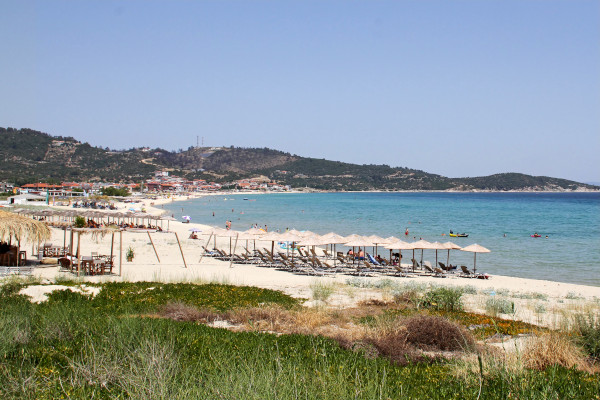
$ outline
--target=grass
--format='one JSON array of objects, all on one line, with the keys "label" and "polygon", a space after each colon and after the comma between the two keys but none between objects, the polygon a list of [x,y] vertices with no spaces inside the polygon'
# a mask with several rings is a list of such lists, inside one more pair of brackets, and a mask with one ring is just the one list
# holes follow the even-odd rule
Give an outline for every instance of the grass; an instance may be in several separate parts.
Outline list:
[{"label": "grass", "polygon": [[[526,368],[515,372],[496,373],[485,364],[480,397],[479,381],[466,377],[457,379],[452,362],[441,359],[396,363],[392,356],[398,338],[418,347],[432,346],[422,341],[435,335],[439,344],[457,343],[443,335],[453,332],[463,335],[461,326],[447,322],[448,316],[465,314],[458,311],[425,310],[430,319],[421,315],[390,317],[385,329],[380,325],[371,331],[372,339],[348,347],[340,346],[338,341],[321,336],[294,333],[280,335],[259,333],[255,330],[238,332],[208,327],[198,322],[219,315],[241,324],[255,324],[264,320],[266,329],[276,330],[283,326],[301,326],[310,334],[323,324],[342,325],[342,315],[298,308],[298,301],[278,292],[255,288],[213,284],[105,283],[95,299],[68,291],[52,293],[46,303],[33,304],[17,293],[23,282],[0,287],[0,397],[4,399],[105,398],[158,399],[219,398],[270,399],[318,398],[323,399],[386,399],[390,398],[467,399],[531,399],[552,398],[597,399],[600,387],[597,376],[555,365],[540,370]],[[418,336],[403,339],[403,332],[420,332]]]},{"label": "grass", "polygon": [[485,307],[486,313],[492,316],[497,316],[500,314],[515,314],[515,306],[514,302],[507,299],[492,297],[486,300]]},{"label": "grass", "polygon": [[335,293],[335,285],[329,284],[319,281],[314,281],[310,286],[312,294],[312,298],[318,301],[327,302],[330,296]]}]

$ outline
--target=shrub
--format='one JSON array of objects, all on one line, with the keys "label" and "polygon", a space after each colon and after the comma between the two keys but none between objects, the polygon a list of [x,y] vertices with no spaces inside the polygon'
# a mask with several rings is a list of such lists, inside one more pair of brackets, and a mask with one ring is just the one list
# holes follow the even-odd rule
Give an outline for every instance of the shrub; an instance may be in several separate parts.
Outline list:
[{"label": "shrub", "polygon": [[86,222],[84,217],[80,216],[76,216],[74,222],[74,227],[77,228],[83,228],[86,226]]},{"label": "shrub", "polygon": [[218,316],[216,313],[206,308],[201,309],[179,302],[170,302],[161,307],[159,314],[163,317],[179,321],[214,321]]},{"label": "shrub", "polygon": [[499,314],[515,314],[515,309],[514,302],[510,301],[506,299],[500,299],[494,297],[487,299],[485,307],[487,313],[493,316],[497,316]]},{"label": "shrub", "polygon": [[438,287],[432,289],[425,293],[423,297],[421,306],[425,308],[429,308],[437,310],[450,311],[458,311],[462,310],[463,306],[461,298],[463,293],[462,288],[446,287]]},{"label": "shrub", "polygon": [[327,284],[320,282],[316,282],[312,284],[311,283],[310,287],[312,291],[312,296],[314,300],[325,301],[334,293],[335,289],[333,285]]},{"label": "shrub", "polygon": [[552,333],[532,338],[527,344],[523,352],[523,359],[526,367],[539,370],[544,370],[551,366],[557,365],[569,368],[575,367],[590,372],[590,368],[585,361],[585,355],[581,348],[575,345],[564,335],[556,333]]},{"label": "shrub", "polygon": [[475,341],[470,333],[460,326],[442,317],[426,315],[419,315],[407,319],[402,323],[406,330],[406,341],[420,348],[427,350],[439,350],[446,351],[469,350],[474,347]]},{"label": "shrub", "polygon": [[591,357],[597,360],[600,360],[600,315],[595,315],[592,313],[585,315],[575,315],[573,319],[574,321],[574,331],[579,337],[579,342]]}]

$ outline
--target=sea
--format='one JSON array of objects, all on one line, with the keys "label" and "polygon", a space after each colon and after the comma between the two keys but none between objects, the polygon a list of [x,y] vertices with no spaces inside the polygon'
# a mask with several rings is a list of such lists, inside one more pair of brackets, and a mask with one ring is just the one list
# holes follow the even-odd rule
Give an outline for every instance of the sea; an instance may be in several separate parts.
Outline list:
[{"label": "sea", "polygon": [[[363,235],[394,236],[406,241],[424,240],[444,242],[451,241],[463,247],[475,243],[482,245],[492,252],[477,254],[476,264],[478,272],[500,275],[600,286],[600,193],[531,193],[395,192],[342,192],[338,193],[286,193],[209,196],[163,205],[165,209],[179,220],[184,215],[190,216],[192,222],[225,228],[226,221],[231,221],[233,229],[242,231],[254,226],[282,232],[287,229],[308,230],[320,234],[332,232],[342,235],[358,234]],[[463,264],[473,269],[474,253],[453,250],[449,255],[451,264]],[[434,250],[425,250],[422,257],[434,263],[436,255]],[[438,261],[447,262],[449,252],[442,250],[437,253]],[[455,233],[467,233],[467,238],[448,237],[451,230]],[[412,250],[402,252],[405,261],[412,258]],[[389,250],[378,248],[380,254],[389,255]],[[420,250],[416,250],[417,259],[421,257]],[[343,246],[338,245],[337,250],[345,250]],[[375,249],[367,248],[371,254]],[[536,233],[542,237],[532,237]]]}]

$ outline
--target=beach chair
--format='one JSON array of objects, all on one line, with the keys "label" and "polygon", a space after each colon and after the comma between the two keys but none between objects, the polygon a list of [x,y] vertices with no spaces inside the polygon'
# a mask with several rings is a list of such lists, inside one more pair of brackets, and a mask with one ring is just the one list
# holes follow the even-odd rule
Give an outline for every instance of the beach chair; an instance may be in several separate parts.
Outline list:
[{"label": "beach chair", "polygon": [[424,261],[422,266],[427,272],[435,274],[437,273],[433,270],[431,263],[428,261]]},{"label": "beach chair", "polygon": [[398,275],[402,277],[406,277],[407,276],[406,271],[404,271],[400,265],[394,265],[393,268],[394,266],[395,275]]},{"label": "beach chair", "polygon": [[466,266],[462,265],[461,264],[461,269],[463,273],[463,276],[470,277],[474,277],[474,273],[467,268]]},{"label": "beach chair", "polygon": [[331,259],[333,258],[331,254],[325,249],[323,249],[323,252],[324,254],[327,259]]},{"label": "beach chair", "polygon": [[433,269],[436,274],[436,276],[445,277],[447,276],[445,271],[444,271],[438,267],[436,267]]}]

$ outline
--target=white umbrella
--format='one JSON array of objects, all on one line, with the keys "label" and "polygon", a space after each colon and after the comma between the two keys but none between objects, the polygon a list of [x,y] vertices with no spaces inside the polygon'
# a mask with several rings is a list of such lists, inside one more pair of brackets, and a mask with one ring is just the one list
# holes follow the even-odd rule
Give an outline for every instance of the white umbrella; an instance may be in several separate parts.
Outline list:
[{"label": "white umbrella", "polygon": [[491,252],[490,250],[480,245],[476,244],[472,244],[461,249],[462,251],[473,252],[474,254],[474,265],[473,272],[476,272],[476,254],[479,253],[487,253]]}]

